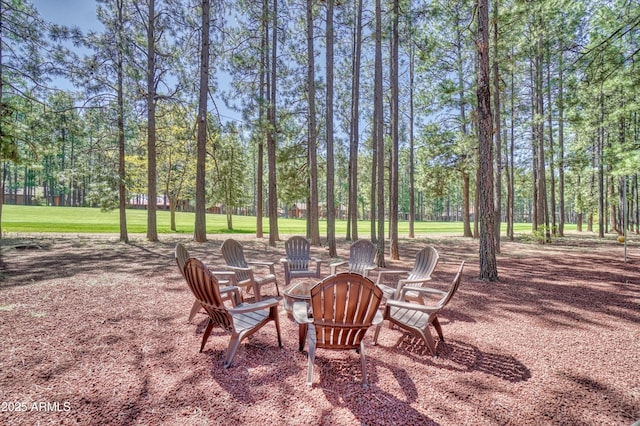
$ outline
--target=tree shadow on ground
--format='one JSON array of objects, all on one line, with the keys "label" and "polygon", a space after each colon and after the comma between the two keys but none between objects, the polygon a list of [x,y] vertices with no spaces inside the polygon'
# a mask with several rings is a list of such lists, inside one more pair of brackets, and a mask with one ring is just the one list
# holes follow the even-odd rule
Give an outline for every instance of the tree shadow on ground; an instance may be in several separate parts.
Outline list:
[{"label": "tree shadow on ground", "polygon": [[[363,388],[361,380],[362,374],[359,360],[360,356],[353,351],[339,351],[339,356],[316,356],[315,368],[319,371],[319,382],[313,384],[313,388],[320,388],[334,409],[323,411],[323,424],[335,424],[340,419],[331,419],[335,414],[335,410],[342,408],[348,409],[361,425],[376,424],[407,424],[438,425],[439,423],[411,406],[419,398],[418,391],[405,369],[367,355],[367,366],[368,388]],[[379,378],[378,369],[388,370],[397,382],[396,386],[401,389],[401,395],[397,396],[387,392],[377,385]]]},{"label": "tree shadow on ground", "polygon": [[392,347],[398,350],[418,363],[452,371],[463,372],[479,372],[493,376],[506,381],[515,383],[525,381],[531,378],[531,372],[527,367],[512,356],[482,351],[478,348],[465,342],[446,340],[445,342],[437,341],[436,350],[437,357],[433,357],[422,339],[404,332]]}]

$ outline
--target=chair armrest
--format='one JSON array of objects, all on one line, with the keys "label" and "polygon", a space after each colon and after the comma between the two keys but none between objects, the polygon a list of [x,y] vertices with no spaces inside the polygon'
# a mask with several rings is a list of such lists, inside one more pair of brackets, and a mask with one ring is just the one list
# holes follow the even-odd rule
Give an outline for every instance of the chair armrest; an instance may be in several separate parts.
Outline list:
[{"label": "chair armrest", "polygon": [[313,318],[309,318],[309,305],[305,302],[294,302],[292,310],[292,315],[296,323],[301,324],[309,324],[313,322]]},{"label": "chair armrest", "polygon": [[433,279],[430,277],[426,277],[428,278],[414,279],[403,279],[399,281],[402,285],[406,284],[415,283],[422,283],[427,281],[431,281]]},{"label": "chair armrest", "polygon": [[322,263],[323,261],[323,260],[318,258],[312,257],[311,256],[310,260],[318,263]]},{"label": "chair armrest", "polygon": [[274,298],[267,298],[269,299],[264,299],[258,302],[252,303],[251,304],[243,303],[229,310],[230,314],[238,314],[256,311],[261,310],[275,306],[279,305],[279,300]]},{"label": "chair armrest", "polygon": [[376,313],[372,322],[372,326],[374,326],[378,325],[382,323],[384,319],[382,312],[379,309]]},{"label": "chair armrest", "polygon": [[242,297],[241,292],[239,287],[235,286],[224,286],[226,287],[221,287],[220,286],[219,291],[221,295],[229,293],[232,296],[234,307],[242,303]]},{"label": "chair armrest", "polygon": [[380,284],[381,281],[385,275],[408,274],[408,271],[400,270],[379,270],[377,279],[376,284]]},{"label": "chair armrest", "polygon": [[247,264],[257,266],[268,267],[270,271],[270,273],[275,275],[275,264],[274,262],[260,261],[249,261],[251,262],[247,262]]},{"label": "chair armrest", "polygon": [[403,287],[400,291],[402,297],[404,297],[404,294],[409,291],[421,293],[434,294],[438,295],[442,297],[446,296],[448,292],[436,289],[425,287]]},{"label": "chair armrest", "polygon": [[428,306],[394,299],[389,299],[386,304],[387,308],[394,307],[402,308],[426,313],[428,314],[440,311],[441,307]]},{"label": "chair armrest", "polygon": [[384,294],[384,295],[387,299],[391,299],[395,297],[396,290],[397,289],[383,284],[376,284],[376,286],[382,290]]},{"label": "chair armrest", "polygon": [[209,270],[218,280],[219,284],[224,285],[228,283],[233,286],[237,283],[235,272],[229,270],[225,271],[221,270]]},{"label": "chair armrest", "polygon": [[229,265],[225,266],[232,271],[236,271],[251,272],[252,270],[252,268],[248,267],[241,267]]},{"label": "chair armrest", "polygon": [[335,275],[336,270],[338,266],[344,265],[348,263],[347,261],[339,261],[341,262],[337,262],[331,263],[329,265],[330,269],[330,273],[331,275]]},{"label": "chair armrest", "polygon": [[214,275],[224,277],[230,277],[235,276],[235,273],[233,271],[219,270],[210,270],[210,272]]},{"label": "chair armrest", "polygon": [[259,266],[266,266],[270,267],[274,266],[274,262],[262,261],[247,261],[247,264]]}]

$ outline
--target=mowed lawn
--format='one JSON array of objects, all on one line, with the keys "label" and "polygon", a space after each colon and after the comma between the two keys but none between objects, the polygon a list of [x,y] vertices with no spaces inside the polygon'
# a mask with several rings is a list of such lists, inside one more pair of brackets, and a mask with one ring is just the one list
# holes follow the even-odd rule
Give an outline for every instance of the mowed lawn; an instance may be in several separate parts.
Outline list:
[{"label": "mowed lawn", "polygon": [[[119,233],[119,210],[104,212],[97,208],[77,207],[61,207],[4,205],[2,212],[2,233],[42,232],[77,233]],[[226,215],[216,214],[206,214],[207,234],[240,233],[256,233],[256,216],[232,216],[233,229],[228,229]],[[194,233],[195,213],[176,212],[176,231],[170,231],[170,211],[157,210],[157,231],[161,234],[175,233],[179,234]],[[416,235],[439,233],[450,234],[463,234],[463,222],[414,222],[414,228]],[[128,233],[147,233],[147,210],[128,209],[126,215]],[[306,234],[306,223],[305,219],[279,218],[278,223],[279,233],[285,235]],[[358,221],[359,237],[369,237],[371,225],[369,221]],[[347,223],[345,220],[336,220],[336,235],[345,235]],[[516,232],[531,232],[531,224],[522,223],[514,225]],[[399,221],[399,234],[404,235],[408,234],[409,225],[408,221]],[[326,235],[326,220],[320,220],[320,235]],[[265,233],[269,232],[269,219],[264,217],[263,228]],[[566,230],[574,230],[576,225],[567,225]]]}]

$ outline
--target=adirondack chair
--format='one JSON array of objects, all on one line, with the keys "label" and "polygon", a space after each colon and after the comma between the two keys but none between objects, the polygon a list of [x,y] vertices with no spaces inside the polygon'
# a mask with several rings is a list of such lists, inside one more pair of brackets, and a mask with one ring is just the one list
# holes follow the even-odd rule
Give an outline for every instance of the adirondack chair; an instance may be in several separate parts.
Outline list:
[{"label": "adirondack chair", "polygon": [[329,265],[331,275],[335,275],[338,267],[345,265],[348,265],[348,271],[358,273],[368,278],[369,273],[377,268],[375,261],[377,252],[377,248],[374,243],[368,240],[361,239],[351,244],[350,249],[349,260],[347,261],[336,262]]},{"label": "adirondack chair", "polygon": [[[447,292],[445,291],[423,287],[412,289],[408,287],[402,288],[400,296],[407,291],[413,291],[418,292],[425,297],[435,295],[441,298],[435,303],[426,305],[398,300],[387,300],[384,312],[384,319],[415,335],[424,341],[432,356],[436,356],[436,345],[429,328],[430,324],[434,327],[441,341],[444,342],[443,332],[440,324],[438,320],[438,315],[442,309],[444,309],[454,296],[459,287],[465,262],[463,261],[460,265],[458,270]],[[376,345],[381,326],[379,324],[376,328],[374,338],[374,343]]]},{"label": "adirondack chair", "polygon": [[[275,273],[275,266],[273,262],[253,261],[246,261],[242,245],[237,241],[233,239],[228,239],[223,242],[221,248],[222,254],[229,269],[235,272],[237,285],[253,291],[257,302],[262,299],[261,289],[266,285],[273,283],[275,284],[277,295],[280,296],[277,280]],[[269,273],[260,275],[255,272],[258,270],[263,270],[268,269]]]},{"label": "adirondack chair", "polygon": [[310,293],[311,315],[310,317],[307,302],[298,302],[294,303],[293,313],[295,321],[299,324],[308,326],[307,340],[308,344],[308,364],[307,385],[312,386],[313,368],[316,348],[339,350],[355,349],[360,352],[362,372],[362,387],[367,387],[365,350],[363,340],[366,332],[371,326],[382,322],[382,317],[378,309],[383,295],[382,291],[369,279],[357,273],[346,272],[329,276],[312,288]]},{"label": "adirondack chair", "polygon": [[[231,271],[211,271],[217,279],[218,284],[221,286],[219,289],[223,301],[228,299],[235,306],[242,302],[242,296],[238,287],[234,285],[235,281],[235,273]],[[176,262],[182,276],[185,277],[184,268],[186,261],[190,256],[188,251],[182,243],[177,243],[174,252]],[[189,316],[188,321],[190,323],[197,313],[202,307],[198,301],[194,300]]]},{"label": "adirondack chair", "polygon": [[[387,299],[398,299],[401,295],[403,287],[407,286],[412,288],[402,293],[404,300],[414,300],[420,303],[424,301],[421,293],[411,289],[426,285],[427,282],[431,280],[431,275],[437,264],[439,259],[438,251],[433,246],[428,246],[418,252],[412,271],[407,272],[399,270],[380,270],[378,277],[377,284],[383,291]],[[408,273],[408,277],[399,280],[395,288],[385,285],[381,283],[385,275],[399,275]]]},{"label": "adirondack chair", "polygon": [[285,245],[286,257],[280,260],[284,268],[285,282],[288,287],[292,279],[304,277],[315,277],[320,278],[321,274],[321,267],[322,261],[317,258],[311,257],[310,249],[311,247],[310,243],[306,238],[299,236],[293,236],[285,241]]},{"label": "adirondack chair", "polygon": [[275,324],[279,347],[282,347],[278,311],[279,299],[269,298],[252,304],[242,303],[232,308],[228,308],[222,300],[215,277],[200,260],[193,258],[188,258],[185,264],[185,278],[196,299],[209,315],[209,321],[204,333],[200,349],[202,351],[211,333],[214,326],[218,326],[231,334],[224,362],[224,368],[228,368],[231,364],[241,341],[254,333],[272,320]]}]

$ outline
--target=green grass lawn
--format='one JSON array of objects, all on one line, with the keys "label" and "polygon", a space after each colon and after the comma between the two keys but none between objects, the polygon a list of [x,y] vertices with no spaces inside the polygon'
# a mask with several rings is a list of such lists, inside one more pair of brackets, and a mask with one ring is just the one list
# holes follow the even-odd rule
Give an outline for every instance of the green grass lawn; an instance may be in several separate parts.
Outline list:
[{"label": "green grass lawn", "polygon": [[[119,233],[119,211],[104,212],[96,208],[72,207],[59,207],[4,205],[2,213],[2,232],[50,232],[73,233]],[[208,234],[230,233],[255,233],[256,221],[255,216],[233,216],[233,230],[227,230],[226,215],[208,214],[206,219]],[[463,234],[463,226],[462,222],[415,222],[414,227],[416,235],[435,233]],[[147,225],[147,210],[129,209],[127,213],[127,228],[129,233],[146,233]],[[279,218],[278,225],[280,234],[293,234],[304,235],[306,231],[306,223],[304,219]],[[195,218],[195,213],[176,212],[176,234],[193,234]],[[170,213],[166,211],[157,211],[157,231],[161,234],[175,233],[170,228]],[[359,221],[358,228],[360,236],[369,236],[370,221]],[[346,234],[346,221],[339,219],[336,223],[336,235],[341,236]],[[515,225],[516,232],[529,232],[532,225],[525,223]],[[399,234],[407,235],[409,225],[407,221],[400,221],[399,226]],[[326,235],[326,221],[320,220],[320,235]],[[263,219],[264,232],[268,233],[268,218]],[[575,225],[568,225],[567,229],[575,229]]]}]

